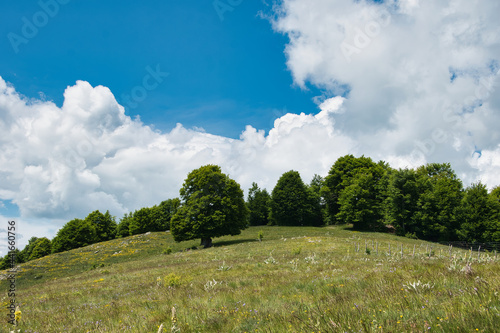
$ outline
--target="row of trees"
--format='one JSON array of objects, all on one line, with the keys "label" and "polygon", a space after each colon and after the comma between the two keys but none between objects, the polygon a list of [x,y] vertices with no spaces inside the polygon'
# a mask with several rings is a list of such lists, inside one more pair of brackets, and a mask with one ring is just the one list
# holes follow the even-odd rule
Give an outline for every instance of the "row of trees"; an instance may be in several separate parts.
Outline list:
[{"label": "row of trees", "polygon": [[[500,186],[489,193],[484,184],[476,183],[464,189],[462,183],[449,164],[430,164],[414,169],[393,169],[383,161],[376,163],[369,158],[347,155],[337,160],[325,178],[315,175],[310,184],[305,184],[297,171],[288,171],[281,176],[271,194],[254,183],[249,190],[246,203],[239,184],[221,172],[220,166],[206,165],[189,173],[180,191],[180,198],[166,200],[152,207],[142,208],[123,217],[118,224],[110,213],[92,212],[84,219],[71,220],[60,229],[53,240],[33,237],[22,251],[17,250],[18,263],[39,258],[48,254],[60,252],[115,238],[153,231],[164,231],[170,229],[175,240],[180,241],[201,238],[202,244],[207,247],[212,245],[212,238],[227,235],[236,235],[249,225],[321,226],[327,224],[352,224],[355,229],[379,231],[392,227],[398,235],[435,241],[446,240],[460,240],[472,242],[500,241]],[[9,260],[6,255],[0,266],[4,269]]]},{"label": "row of trees", "polygon": [[348,155],[338,159],[324,179],[316,174],[310,185],[304,185],[297,171],[291,171],[284,173],[270,195],[266,190],[262,190],[254,183],[248,194],[248,206],[250,210],[250,225],[271,224],[290,225],[352,224],[355,229],[378,231],[393,227],[398,235],[434,241],[445,240],[449,241],[458,240],[473,242],[485,242],[500,241],[500,186],[489,193],[485,185],[477,183],[465,188],[449,164],[430,164],[414,169],[393,169],[383,161],[376,163],[369,158],[363,156],[358,158]]},{"label": "row of trees", "polygon": [[[16,249],[15,253],[16,257],[16,262],[21,263],[40,258],[49,254],[61,252],[109,240],[120,237],[125,237],[150,231],[164,231],[170,229],[170,220],[180,206],[180,199],[170,199],[162,202],[158,205],[142,208],[132,213],[125,214],[118,224],[115,218],[108,211],[104,214],[97,210],[91,213],[85,219],[80,219],[76,218],[68,222],[58,231],[56,236],[51,240],[45,237],[40,238],[32,237],[22,251]],[[0,269],[5,269],[9,267],[10,263],[10,259],[7,254],[0,262]]]}]

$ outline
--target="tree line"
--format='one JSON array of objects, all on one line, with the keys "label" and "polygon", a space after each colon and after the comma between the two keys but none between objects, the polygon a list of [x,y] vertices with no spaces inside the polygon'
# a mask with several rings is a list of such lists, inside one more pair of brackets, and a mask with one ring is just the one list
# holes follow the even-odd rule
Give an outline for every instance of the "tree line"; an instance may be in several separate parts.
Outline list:
[{"label": "tree line", "polygon": [[[478,182],[465,188],[449,163],[433,163],[414,169],[393,169],[384,161],[374,162],[370,157],[347,155],[338,159],[324,178],[316,174],[309,184],[304,183],[298,171],[290,170],[281,176],[271,193],[253,183],[246,200],[238,183],[222,172],[219,166],[211,165],[203,166],[189,173],[180,190],[180,198],[168,199],[152,207],[146,207],[124,215],[118,224],[108,211],[103,214],[97,210],[91,213],[84,219],[74,219],[65,224],[53,239],[32,237],[24,249],[16,253],[18,262],[33,260],[47,255],[117,238],[148,232],[171,230],[174,240],[181,241],[199,238],[205,247],[212,246],[212,238],[227,235],[236,235],[249,225],[314,226],[341,224],[351,224],[355,230],[378,231],[392,231],[401,236],[433,241],[500,242],[500,185],[488,193],[486,186]],[[7,268],[9,260],[7,255],[0,264],[1,269]]]}]

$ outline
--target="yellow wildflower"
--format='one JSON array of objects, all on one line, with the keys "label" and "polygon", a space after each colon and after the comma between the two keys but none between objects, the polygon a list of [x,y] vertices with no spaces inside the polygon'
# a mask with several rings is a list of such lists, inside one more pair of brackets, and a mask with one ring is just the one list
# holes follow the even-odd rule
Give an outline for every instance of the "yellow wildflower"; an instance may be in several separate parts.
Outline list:
[{"label": "yellow wildflower", "polygon": [[20,321],[21,319],[21,311],[19,307],[20,306],[17,306],[15,312],[15,319],[16,323]]}]

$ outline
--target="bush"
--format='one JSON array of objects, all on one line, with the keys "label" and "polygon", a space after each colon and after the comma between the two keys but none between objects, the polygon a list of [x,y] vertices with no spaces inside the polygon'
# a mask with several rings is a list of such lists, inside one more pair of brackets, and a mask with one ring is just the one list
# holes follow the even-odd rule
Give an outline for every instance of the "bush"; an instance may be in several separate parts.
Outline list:
[{"label": "bush", "polygon": [[177,287],[181,285],[181,277],[175,274],[175,273],[171,273],[164,277],[164,285],[170,287]]}]

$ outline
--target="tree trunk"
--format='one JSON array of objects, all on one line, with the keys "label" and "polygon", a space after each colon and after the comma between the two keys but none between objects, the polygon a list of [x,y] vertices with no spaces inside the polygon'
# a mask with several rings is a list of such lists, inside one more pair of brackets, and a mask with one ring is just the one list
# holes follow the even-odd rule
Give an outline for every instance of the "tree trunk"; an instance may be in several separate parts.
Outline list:
[{"label": "tree trunk", "polygon": [[201,244],[199,244],[205,247],[203,248],[207,248],[212,247],[212,239],[210,238],[203,238],[201,240]]}]

